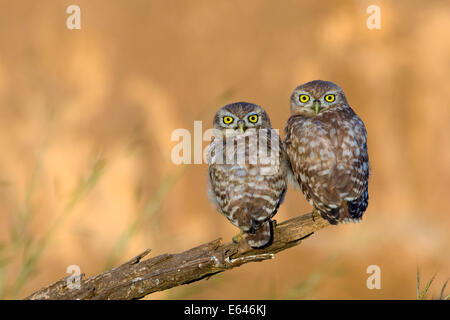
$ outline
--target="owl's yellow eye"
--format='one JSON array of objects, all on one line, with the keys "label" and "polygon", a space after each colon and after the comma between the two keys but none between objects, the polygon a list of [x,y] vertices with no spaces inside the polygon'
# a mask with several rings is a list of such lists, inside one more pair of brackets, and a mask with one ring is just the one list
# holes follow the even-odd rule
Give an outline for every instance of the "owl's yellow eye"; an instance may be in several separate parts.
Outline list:
[{"label": "owl's yellow eye", "polygon": [[234,121],[233,117],[229,116],[224,116],[223,118],[223,122],[228,125],[229,124],[230,124]]},{"label": "owl's yellow eye", "polygon": [[258,120],[258,115],[250,115],[248,118],[249,122],[254,123],[256,123]]},{"label": "owl's yellow eye", "polygon": [[325,101],[330,102],[334,102],[335,100],[335,95],[333,94],[328,94],[324,97]]},{"label": "owl's yellow eye", "polygon": [[309,101],[310,99],[310,97],[309,96],[305,94],[301,94],[300,96],[299,94],[299,100],[300,102],[305,103]]}]

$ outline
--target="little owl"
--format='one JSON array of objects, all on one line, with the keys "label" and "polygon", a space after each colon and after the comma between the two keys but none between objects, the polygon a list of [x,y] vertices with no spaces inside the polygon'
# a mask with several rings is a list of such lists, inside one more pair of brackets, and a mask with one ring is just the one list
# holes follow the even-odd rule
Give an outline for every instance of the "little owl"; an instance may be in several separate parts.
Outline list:
[{"label": "little owl", "polygon": [[209,199],[230,222],[241,230],[241,235],[233,240],[237,241],[242,234],[250,246],[256,248],[268,245],[272,239],[272,224],[270,219],[275,215],[284,197],[286,190],[286,176],[291,168],[281,140],[277,132],[273,130],[267,113],[259,106],[245,102],[237,102],[222,107],[216,114],[213,122],[215,134],[208,150],[209,175],[208,194]]},{"label": "little owl", "polygon": [[327,81],[315,80],[299,86],[293,92],[291,98],[291,116],[288,120],[285,130],[285,145],[294,175],[305,197],[318,213],[332,224],[352,222],[360,222],[368,204],[368,193],[369,161],[367,147],[367,136],[365,126],[349,105],[342,89],[335,84]]}]

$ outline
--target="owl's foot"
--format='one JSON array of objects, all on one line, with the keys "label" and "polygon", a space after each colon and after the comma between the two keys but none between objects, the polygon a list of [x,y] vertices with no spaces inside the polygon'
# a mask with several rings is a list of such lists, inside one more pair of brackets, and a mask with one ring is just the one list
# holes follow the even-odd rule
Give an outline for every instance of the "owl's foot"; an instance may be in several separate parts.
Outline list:
[{"label": "owl's foot", "polygon": [[235,235],[232,239],[233,242],[235,243],[239,243],[243,236],[243,231],[241,230],[239,234]]},{"label": "owl's foot", "polygon": [[316,217],[320,217],[320,214],[315,208],[312,213],[312,221],[315,222]]}]

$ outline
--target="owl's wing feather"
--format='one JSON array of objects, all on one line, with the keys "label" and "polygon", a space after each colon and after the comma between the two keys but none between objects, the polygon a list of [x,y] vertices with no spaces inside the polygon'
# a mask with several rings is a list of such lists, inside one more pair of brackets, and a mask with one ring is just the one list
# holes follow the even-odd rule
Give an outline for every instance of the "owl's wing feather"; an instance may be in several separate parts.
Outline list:
[{"label": "owl's wing feather", "polygon": [[332,187],[334,182],[332,169],[336,163],[336,158],[335,149],[325,129],[321,127],[321,124],[309,118],[297,117],[291,117],[288,123],[287,130],[290,143],[286,144],[286,149],[291,161],[291,166],[296,178],[300,185],[303,192],[306,196],[308,201],[313,202],[316,206],[325,205],[337,206],[341,201]]},{"label": "owl's wing feather", "polygon": [[[359,217],[367,205],[368,160],[365,128],[360,119],[353,112],[339,115],[333,114],[333,119],[328,121],[321,121],[316,119],[294,116],[289,119],[286,129],[286,149],[291,162],[291,166],[296,178],[300,185],[302,190],[308,201],[324,215],[332,224],[345,217]],[[338,119],[342,115],[347,119]]]},{"label": "owl's wing feather", "polygon": [[347,201],[351,201],[359,198],[367,188],[369,172],[367,145],[367,134],[363,122],[354,114],[340,130],[343,131],[341,135],[342,137],[340,145],[337,146],[338,152],[338,158],[334,170],[333,178],[335,187],[341,198]]},{"label": "owl's wing feather", "polygon": [[207,193],[208,200],[218,209],[220,210],[220,207],[217,200],[216,193],[214,192],[213,183],[213,177],[212,170],[214,170],[210,167],[208,171]]}]

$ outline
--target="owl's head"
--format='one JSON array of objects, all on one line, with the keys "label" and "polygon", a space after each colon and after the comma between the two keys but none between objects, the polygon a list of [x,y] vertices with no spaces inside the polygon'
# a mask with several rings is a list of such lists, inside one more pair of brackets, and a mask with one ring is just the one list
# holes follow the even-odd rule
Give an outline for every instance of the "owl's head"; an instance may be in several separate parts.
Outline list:
[{"label": "owl's head", "polygon": [[221,108],[215,115],[213,123],[215,129],[226,131],[235,134],[244,134],[247,129],[262,129],[271,128],[270,120],[264,109],[257,105],[246,102],[237,102],[235,103],[229,104]]},{"label": "owl's head", "polygon": [[310,117],[314,117],[323,112],[347,103],[347,101],[343,91],[340,87],[333,83],[328,81],[316,80],[297,86],[291,96],[291,115],[301,115]]}]

